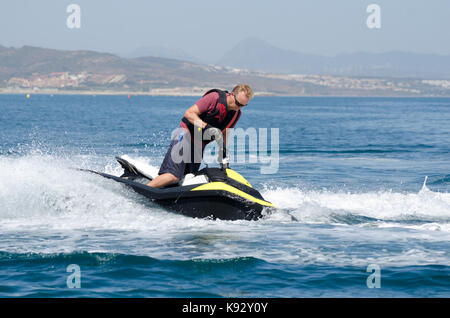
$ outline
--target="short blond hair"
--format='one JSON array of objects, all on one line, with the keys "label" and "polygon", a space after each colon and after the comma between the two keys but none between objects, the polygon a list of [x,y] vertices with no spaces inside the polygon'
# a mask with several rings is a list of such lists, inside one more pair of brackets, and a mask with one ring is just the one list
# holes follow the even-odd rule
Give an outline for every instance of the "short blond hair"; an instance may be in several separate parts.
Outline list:
[{"label": "short blond hair", "polygon": [[245,84],[238,84],[233,88],[232,93],[236,94],[236,95],[241,92],[245,92],[245,93],[249,99],[253,98],[254,94],[252,89],[249,85]]}]

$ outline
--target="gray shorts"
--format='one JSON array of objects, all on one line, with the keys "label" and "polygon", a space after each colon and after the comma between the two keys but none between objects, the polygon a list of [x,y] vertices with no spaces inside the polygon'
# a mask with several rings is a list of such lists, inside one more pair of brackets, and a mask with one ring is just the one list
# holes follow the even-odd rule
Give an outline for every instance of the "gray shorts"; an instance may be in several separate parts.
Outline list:
[{"label": "gray shorts", "polygon": [[[159,175],[166,173],[170,173],[181,180],[186,174],[190,173],[194,173],[198,171],[202,162],[194,162],[194,158],[192,150],[193,146],[188,132],[182,131],[177,134],[173,140],[172,140],[164,159],[162,163],[159,171]],[[183,157],[183,149],[191,149],[192,156],[189,154]],[[203,150],[202,153],[203,156]]]}]

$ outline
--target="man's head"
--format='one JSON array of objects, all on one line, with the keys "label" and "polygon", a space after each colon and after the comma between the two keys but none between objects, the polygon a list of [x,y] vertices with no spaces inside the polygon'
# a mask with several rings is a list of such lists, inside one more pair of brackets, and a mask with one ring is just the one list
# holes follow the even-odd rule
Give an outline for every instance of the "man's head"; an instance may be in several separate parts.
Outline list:
[{"label": "man's head", "polygon": [[228,103],[228,108],[231,110],[237,110],[247,105],[250,100],[254,96],[252,88],[249,85],[245,84],[239,84],[233,88],[232,92],[230,96],[227,101]]}]

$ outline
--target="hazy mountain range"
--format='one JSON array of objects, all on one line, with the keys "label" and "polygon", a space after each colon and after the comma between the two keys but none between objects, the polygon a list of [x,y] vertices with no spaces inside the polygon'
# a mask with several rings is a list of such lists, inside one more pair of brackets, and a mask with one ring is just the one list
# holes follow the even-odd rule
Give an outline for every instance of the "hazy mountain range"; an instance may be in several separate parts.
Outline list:
[{"label": "hazy mountain range", "polygon": [[[381,53],[368,53],[360,52],[339,54],[333,57],[314,54],[307,54],[277,47],[264,40],[254,37],[249,37],[241,41],[219,59],[212,62],[216,65],[243,68],[255,71],[289,74],[293,73],[360,77],[364,76],[426,78],[441,79],[450,79],[450,56],[445,56],[434,54],[422,54],[396,51]],[[120,55],[129,58],[152,56],[182,60],[209,65],[212,61],[205,61],[190,54],[181,49],[158,46],[148,46],[139,48],[131,52]]]},{"label": "hazy mountain range", "polygon": [[[399,55],[392,54],[380,55],[359,54],[345,55],[333,58],[298,53],[278,49],[263,42],[256,40],[243,42],[226,54],[219,63],[228,67],[170,58],[150,56],[127,58],[112,54],[83,50],[68,51],[27,46],[19,48],[0,46],[0,92],[9,93],[28,91],[57,92],[81,92],[100,91],[112,93],[119,93],[129,92],[147,94],[190,94],[199,95],[207,89],[216,87],[230,90],[236,83],[249,83],[258,94],[308,96],[450,96],[450,80],[441,80],[450,70],[447,66],[447,56],[438,61],[435,56],[427,60],[426,56],[413,54]],[[394,65],[393,59],[403,60]],[[378,62],[385,58],[384,65]],[[422,64],[417,61],[423,59]]]},{"label": "hazy mountain range", "polygon": [[191,90],[196,87],[202,92],[206,88],[216,87],[230,89],[237,83],[244,82],[253,85],[258,91],[279,94],[296,94],[301,88],[298,82],[263,77],[258,74],[245,71],[241,72],[231,69],[179,60],[152,56],[133,58],[123,58],[113,54],[82,50],[73,51],[50,49],[28,46],[17,48],[0,46],[0,87],[7,88],[44,90],[51,88],[69,90],[105,90],[143,92],[151,92],[157,90],[180,88]]},{"label": "hazy mountain range", "polygon": [[216,64],[239,67],[269,72],[284,73],[314,74],[342,76],[362,76],[395,77],[450,79],[450,56],[445,56],[433,54],[422,54],[403,52],[369,53],[353,53],[341,54],[331,57],[297,52],[276,47],[265,41],[257,38],[251,37],[241,41],[221,58]]}]

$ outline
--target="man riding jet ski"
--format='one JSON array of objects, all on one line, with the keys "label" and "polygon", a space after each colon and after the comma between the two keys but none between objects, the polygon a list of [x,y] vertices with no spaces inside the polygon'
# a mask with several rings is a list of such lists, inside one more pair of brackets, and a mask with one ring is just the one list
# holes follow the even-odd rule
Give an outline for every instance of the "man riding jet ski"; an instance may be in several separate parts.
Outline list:
[{"label": "man riding jet ski", "polygon": [[[223,149],[226,149],[227,138],[226,131],[229,128],[234,128],[240,117],[242,108],[245,107],[253,96],[253,92],[250,86],[245,84],[239,84],[233,88],[232,93],[218,89],[212,89],[208,91],[193,105],[186,111],[182,119],[177,133],[173,139],[162,163],[157,177],[147,185],[158,188],[177,182],[182,179],[185,174],[198,172],[201,163],[205,146],[214,139],[223,141]],[[184,150],[184,154],[179,151],[180,147]],[[210,138],[204,138],[205,133]]]},{"label": "man riding jet ski", "polygon": [[[241,115],[241,110],[253,96],[253,91],[248,85],[242,84],[236,86],[231,93],[216,89],[207,91],[202,98],[186,111],[179,128],[169,147],[159,171],[151,167],[125,156],[115,157],[124,169],[124,173],[121,177],[95,172],[103,176],[125,184],[141,194],[164,207],[188,216],[202,218],[208,217],[229,220],[254,220],[260,218],[263,207],[274,207],[271,203],[264,200],[260,193],[251,186],[249,182],[238,173],[228,167],[228,160],[226,156],[226,129],[234,127]],[[213,139],[219,144],[219,156],[220,168],[205,168],[199,171],[205,147]]]}]

